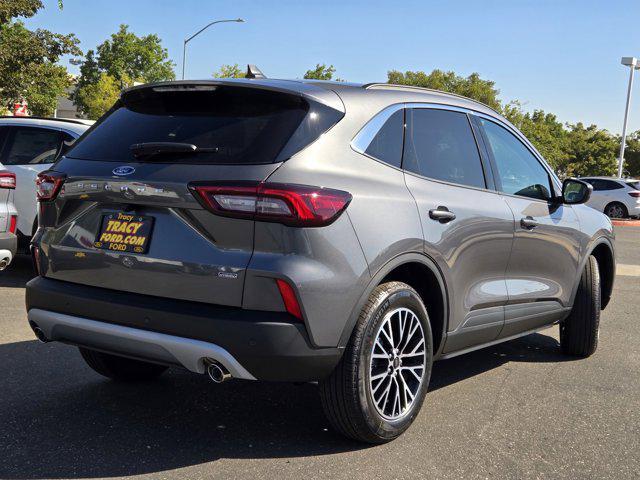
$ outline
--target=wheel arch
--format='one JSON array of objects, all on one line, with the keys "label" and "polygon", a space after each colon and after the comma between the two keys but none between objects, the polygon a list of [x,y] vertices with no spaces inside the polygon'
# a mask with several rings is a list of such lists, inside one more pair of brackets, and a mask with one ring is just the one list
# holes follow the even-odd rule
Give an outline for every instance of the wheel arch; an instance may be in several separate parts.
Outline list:
[{"label": "wheel arch", "polygon": [[390,281],[401,281],[411,286],[418,292],[428,312],[433,335],[434,351],[434,357],[438,356],[444,344],[448,323],[449,301],[444,277],[434,261],[426,255],[418,252],[412,252],[396,256],[383,265],[372,277],[350,316],[341,336],[339,346],[343,347],[347,344],[352,333],[361,311],[372,292],[378,285]]},{"label": "wheel arch", "polygon": [[600,277],[601,301],[601,309],[605,309],[609,302],[611,297],[615,276],[615,257],[614,248],[610,240],[605,237],[599,237],[592,242],[587,249],[587,253],[582,260],[578,271],[578,275],[573,288],[571,299],[571,305],[574,304],[580,278],[587,262],[588,258],[592,255],[596,258]]}]

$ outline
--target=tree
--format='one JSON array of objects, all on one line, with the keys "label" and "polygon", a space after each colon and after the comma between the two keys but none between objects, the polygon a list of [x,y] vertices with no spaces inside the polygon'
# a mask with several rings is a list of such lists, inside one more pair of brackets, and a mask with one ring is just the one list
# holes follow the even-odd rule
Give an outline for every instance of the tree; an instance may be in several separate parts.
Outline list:
[{"label": "tree", "polygon": [[121,91],[119,82],[113,77],[104,72],[99,74],[97,81],[87,84],[76,92],[76,102],[83,104],[83,111],[89,118],[96,119],[103,115],[117,100]]},{"label": "tree", "polygon": [[212,73],[213,78],[245,78],[245,72],[240,68],[238,64],[230,65],[225,64],[221,66],[219,71]]},{"label": "tree", "polygon": [[[640,130],[630,134],[627,138],[626,146],[624,156],[624,172],[630,176],[636,178],[640,177]],[[618,142],[618,149],[621,139],[619,137]]]},{"label": "tree", "polygon": [[303,77],[305,79],[330,80],[332,80],[335,69],[333,65],[317,64],[315,68],[310,70],[307,70]]},{"label": "tree", "polygon": [[581,123],[573,125],[568,125],[569,129],[567,136],[567,157],[566,162],[558,167],[558,172],[567,176],[605,175],[606,176],[617,174],[617,154],[619,146],[619,140],[607,131],[594,125],[586,127]]},{"label": "tree", "polygon": [[64,95],[66,90],[72,83],[65,67],[57,63],[63,55],[78,56],[82,53],[78,47],[78,39],[73,35],[63,35],[40,29],[33,31],[27,29],[21,21],[11,21],[17,16],[28,17],[33,15],[43,6],[40,0],[0,0],[0,104],[11,109],[14,103],[26,99],[32,113],[38,115],[51,115],[55,110],[58,97]]},{"label": "tree", "polygon": [[552,167],[556,170],[567,163],[568,157],[567,149],[568,135],[562,123],[558,121],[555,115],[540,110],[536,110],[532,113],[524,112],[519,102],[513,101],[503,107],[503,115],[520,130],[533,144]]},{"label": "tree", "polygon": [[439,90],[464,96],[477,100],[496,110],[501,110],[501,103],[498,98],[499,92],[495,87],[495,82],[481,79],[478,73],[473,73],[467,77],[460,76],[451,71],[445,72],[437,69],[428,74],[422,71],[407,71],[403,73],[399,71],[393,70],[388,72],[388,83],[393,84],[415,86]]},{"label": "tree", "polygon": [[104,89],[107,93],[112,91],[113,82],[121,89],[132,86],[136,82],[143,83],[175,79],[174,63],[168,59],[168,51],[162,47],[160,38],[156,35],[152,34],[140,37],[129,31],[127,25],[121,25],[118,32],[102,43],[95,50],[89,50],[80,65],[80,77],[77,84],[77,88],[72,97],[74,102],[84,114],[92,118],[97,118],[108,109],[105,102],[94,102],[90,104],[84,103],[89,99],[96,99],[96,84],[101,83],[99,88]]}]

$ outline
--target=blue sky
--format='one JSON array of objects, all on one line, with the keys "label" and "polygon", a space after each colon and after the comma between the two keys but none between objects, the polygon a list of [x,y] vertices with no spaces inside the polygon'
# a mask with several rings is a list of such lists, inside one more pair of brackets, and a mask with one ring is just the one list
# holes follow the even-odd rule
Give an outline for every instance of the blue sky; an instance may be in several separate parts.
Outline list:
[{"label": "blue sky", "polygon": [[[64,0],[64,10],[58,11],[57,0],[45,0],[46,8],[26,22],[31,28],[42,27],[63,33],[76,32],[83,50],[95,47],[126,22],[139,35],[155,33],[160,36],[179,72],[182,59],[182,40],[212,20],[242,17],[247,22],[216,25],[192,41],[188,48],[187,78],[207,78],[222,64],[257,64],[267,76],[277,78],[298,78],[317,63],[333,64],[340,78],[357,82],[385,81],[387,70],[452,70],[464,76],[477,71],[483,78],[495,80],[503,101],[519,98],[529,110],[540,108],[557,114],[561,121],[593,123],[618,134],[621,129],[628,73],[620,63],[621,56],[640,56],[640,1],[509,0],[444,1],[312,0]],[[637,75],[630,116],[631,131],[640,129],[640,75]]]}]

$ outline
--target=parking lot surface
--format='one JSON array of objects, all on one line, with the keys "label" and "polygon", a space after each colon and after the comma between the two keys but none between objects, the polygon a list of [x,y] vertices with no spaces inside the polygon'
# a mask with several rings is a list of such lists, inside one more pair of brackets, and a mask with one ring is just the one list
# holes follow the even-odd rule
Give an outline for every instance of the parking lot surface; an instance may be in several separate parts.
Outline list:
[{"label": "parking lot surface", "polygon": [[24,285],[31,275],[30,259],[23,257],[0,275],[0,477],[21,479],[126,477],[153,478],[293,478],[297,479],[478,478],[567,478],[639,478],[640,464],[640,227],[620,227],[616,229],[619,269],[612,302],[602,316],[600,346],[594,357],[579,361],[559,354],[557,327],[523,338],[435,364],[430,389],[423,410],[409,431],[391,444],[372,447],[350,442],[333,433],[324,419],[315,386],[232,381],[216,386],[204,377],[173,369],[156,382],[139,385],[122,385],[105,380],[86,367],[76,349],[62,344],[39,344],[28,327],[24,307]]}]

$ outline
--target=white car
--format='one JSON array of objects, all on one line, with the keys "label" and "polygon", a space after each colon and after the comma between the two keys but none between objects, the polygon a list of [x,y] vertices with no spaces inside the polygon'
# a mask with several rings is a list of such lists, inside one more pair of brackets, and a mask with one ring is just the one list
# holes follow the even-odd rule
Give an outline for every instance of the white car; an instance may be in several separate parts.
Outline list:
[{"label": "white car", "polygon": [[37,226],[37,207],[35,181],[37,174],[50,168],[53,162],[59,154],[64,142],[72,142],[77,138],[95,122],[79,119],[72,119],[0,116],[0,163],[9,171],[15,174],[17,184],[14,197],[14,203],[18,213],[17,234],[22,248],[27,245]]},{"label": "white car", "polygon": [[14,174],[6,170],[0,164],[0,270],[4,270],[11,262],[16,253],[17,245],[16,229],[17,223],[17,212],[14,206],[13,201],[16,182],[16,178]]},{"label": "white car", "polygon": [[606,214],[612,218],[623,218],[640,216],[640,180],[632,179],[622,179],[614,177],[585,177],[580,179],[585,181],[593,186],[593,191],[587,205]]}]

